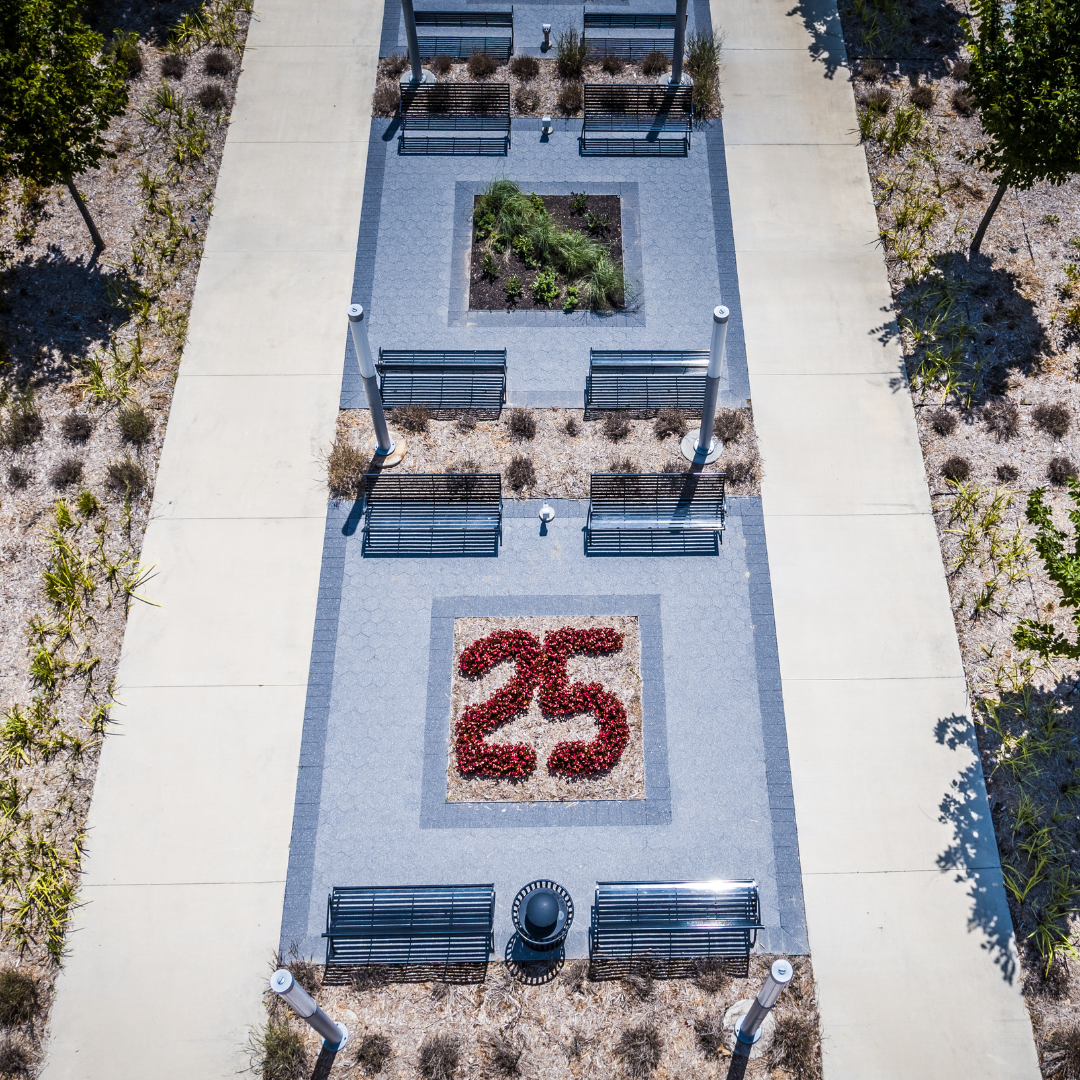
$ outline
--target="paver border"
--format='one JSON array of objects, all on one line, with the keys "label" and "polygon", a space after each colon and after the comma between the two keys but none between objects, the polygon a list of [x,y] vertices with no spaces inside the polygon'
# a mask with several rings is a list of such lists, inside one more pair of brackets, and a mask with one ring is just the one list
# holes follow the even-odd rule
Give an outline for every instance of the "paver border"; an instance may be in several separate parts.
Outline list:
[{"label": "paver border", "polygon": [[[671,803],[667,748],[667,725],[660,595],[656,594],[629,594],[613,595],[571,594],[434,597],[432,601],[423,774],[421,784],[420,828],[474,828],[567,827],[671,824]],[[454,626],[455,618],[560,616],[572,614],[637,616],[640,636],[642,673],[642,733],[645,768],[645,798],[632,800],[583,800],[579,802],[519,802],[511,800],[453,804],[446,800],[447,753],[450,734],[450,691],[452,675]]]}]

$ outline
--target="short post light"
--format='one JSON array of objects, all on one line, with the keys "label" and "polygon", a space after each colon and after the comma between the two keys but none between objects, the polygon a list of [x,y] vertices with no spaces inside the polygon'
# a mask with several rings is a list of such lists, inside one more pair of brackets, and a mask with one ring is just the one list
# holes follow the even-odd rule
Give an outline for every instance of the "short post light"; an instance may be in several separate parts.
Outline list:
[{"label": "short post light", "polygon": [[292,1009],[322,1037],[324,1048],[336,1052],[344,1048],[349,1038],[349,1032],[345,1025],[331,1019],[296,981],[291,972],[286,969],[278,969],[270,979],[270,988],[285,1000]]},{"label": "short post light", "polygon": [[779,959],[773,963],[770,973],[750,1008],[735,1029],[737,1041],[745,1047],[750,1047],[761,1038],[762,1025],[779,998],[783,989],[793,978],[793,968],[790,962],[785,959]]},{"label": "short post light", "polygon": [[553,133],[554,130],[551,115],[546,114],[542,117],[541,128],[542,135],[547,136]]},{"label": "short post light", "polygon": [[712,334],[701,423],[698,431],[691,432],[683,439],[680,449],[686,459],[699,464],[713,463],[720,455],[724,447],[713,438],[714,423],[726,345],[729,311],[724,305],[714,307]]},{"label": "short post light", "polygon": [[544,37],[542,48],[542,51],[547,52],[551,47],[550,35],[552,28],[552,24],[544,23],[541,26]]},{"label": "short post light", "polygon": [[380,456],[387,457],[394,454],[397,447],[390,435],[386,421],[376,374],[376,369],[368,338],[365,312],[360,304],[349,305],[347,312],[351,334],[372,418],[376,439],[375,453]]},{"label": "short post light", "polygon": [[430,83],[436,81],[434,74],[423,68],[420,56],[416,26],[415,14],[412,0],[401,0],[405,25],[411,72],[409,79],[402,79],[402,82],[414,84]]}]

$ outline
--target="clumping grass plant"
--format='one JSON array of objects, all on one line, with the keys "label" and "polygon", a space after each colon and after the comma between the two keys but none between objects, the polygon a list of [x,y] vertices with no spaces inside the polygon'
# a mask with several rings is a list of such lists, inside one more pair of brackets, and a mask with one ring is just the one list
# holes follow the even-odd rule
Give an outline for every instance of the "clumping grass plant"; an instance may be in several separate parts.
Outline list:
[{"label": "clumping grass plant", "polygon": [[[495,179],[479,198],[476,213],[478,239],[487,240],[494,251],[503,252],[509,247],[539,267],[543,278],[539,300],[551,307],[558,300],[565,302],[564,287],[573,286],[575,299],[571,309],[579,304],[598,311],[611,310],[625,305],[626,287],[623,269],[613,261],[604,244],[580,230],[564,228],[553,220],[539,197],[523,192],[515,182],[507,179]],[[519,293],[510,289],[510,282],[518,284],[516,277],[506,283],[511,297]]]}]

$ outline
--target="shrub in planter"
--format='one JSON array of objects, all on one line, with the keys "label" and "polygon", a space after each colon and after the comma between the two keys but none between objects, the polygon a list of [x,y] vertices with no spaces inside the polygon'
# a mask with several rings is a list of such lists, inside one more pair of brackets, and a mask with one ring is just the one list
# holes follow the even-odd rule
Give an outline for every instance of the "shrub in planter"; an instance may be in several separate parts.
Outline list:
[{"label": "shrub in planter", "polygon": [[940,437],[946,437],[952,434],[956,429],[958,422],[957,418],[954,414],[943,408],[939,408],[930,413],[930,426]]},{"label": "shrub in planter", "polygon": [[39,994],[37,982],[28,972],[10,965],[0,968],[0,1024],[10,1027],[25,1023],[33,1019],[39,1008]]},{"label": "shrub in planter", "polygon": [[714,421],[714,432],[725,444],[738,442],[746,428],[746,415],[744,409],[722,408],[716,413]]},{"label": "shrub in planter", "polygon": [[1014,400],[1007,398],[1003,398],[987,403],[982,410],[982,417],[988,431],[996,437],[998,441],[1007,440],[1015,436],[1019,430],[1019,408]]},{"label": "shrub in planter", "polygon": [[1077,476],[1076,467],[1068,457],[1062,456],[1055,456],[1050,461],[1047,470],[1047,478],[1052,483],[1058,486],[1064,486],[1070,478]]},{"label": "shrub in planter", "polygon": [[536,434],[536,419],[530,410],[523,408],[513,408],[508,415],[507,425],[512,438],[532,440]]},{"label": "shrub in planter", "polygon": [[394,115],[400,101],[400,85],[397,81],[380,80],[373,95],[372,104],[373,114],[380,117],[389,117]]},{"label": "shrub in planter", "polygon": [[631,1077],[643,1079],[652,1076],[659,1064],[663,1045],[663,1040],[657,1027],[653,1025],[645,1025],[625,1030],[616,1043],[616,1052],[622,1061]]},{"label": "shrub in planter", "polygon": [[638,467],[636,462],[628,456],[627,458],[613,459],[609,462],[608,472],[620,474],[634,474],[638,472]]},{"label": "shrub in planter", "polygon": [[922,83],[912,89],[910,95],[912,103],[922,110],[929,110],[933,105],[936,97],[936,93],[932,85]]},{"label": "shrub in planter", "polygon": [[65,415],[61,423],[61,430],[65,439],[72,443],[85,443],[89,438],[92,431],[92,422],[87,415],[72,411]]},{"label": "shrub in planter", "polygon": [[580,423],[576,418],[571,416],[566,421],[564,428],[566,434],[572,437],[579,435],[582,429]]},{"label": "shrub in planter", "polygon": [[539,75],[540,67],[536,58],[531,56],[523,55],[514,57],[509,64],[509,72],[522,81],[530,81]]},{"label": "shrub in planter", "polygon": [[560,111],[567,115],[574,115],[580,111],[583,101],[583,90],[581,84],[573,82],[563,86],[558,95],[557,101]]},{"label": "shrub in planter", "polygon": [[222,85],[217,81],[204,83],[200,88],[197,95],[200,105],[204,108],[215,108],[223,104],[226,100],[226,93]]},{"label": "shrub in planter", "polygon": [[962,89],[955,89],[950,96],[950,100],[953,108],[957,115],[964,117],[972,115],[975,110],[975,102],[970,93]]},{"label": "shrub in planter", "polygon": [[588,58],[589,49],[575,29],[570,29],[559,34],[556,40],[557,59],[556,68],[558,75],[564,79],[582,79],[584,72],[585,64]]},{"label": "shrub in planter", "polygon": [[658,76],[668,71],[670,67],[670,61],[664,52],[659,50],[653,50],[644,57],[641,66],[642,73],[647,76]]},{"label": "shrub in planter", "polygon": [[534,112],[539,108],[540,100],[540,96],[535,90],[525,87],[519,87],[515,94],[514,101],[515,106],[520,113],[530,113]]},{"label": "shrub in planter", "polygon": [[436,75],[443,76],[449,73],[453,65],[453,60],[450,56],[442,55],[437,55],[429,61],[428,66]]},{"label": "shrub in planter", "polygon": [[497,61],[486,53],[476,52],[471,55],[466,64],[469,75],[474,79],[480,79],[489,77],[497,71],[498,65]]},{"label": "shrub in planter", "polygon": [[996,476],[999,482],[1004,484],[1015,482],[1019,476],[1019,472],[1017,468],[1011,464],[1005,463],[997,467],[996,472]]},{"label": "shrub in planter", "polygon": [[126,78],[133,78],[142,73],[144,65],[139,38],[135,31],[125,33],[119,31],[104,51],[115,59]]},{"label": "shrub in planter", "polygon": [[169,53],[164,56],[161,62],[161,76],[179,78],[183,76],[186,70],[186,61],[180,55],[173,53]]},{"label": "shrub in planter", "polygon": [[154,428],[154,421],[152,416],[142,404],[137,402],[133,402],[119,410],[117,417],[122,436],[127,441],[140,445],[146,441],[152,433]]},{"label": "shrub in planter", "polygon": [[418,1068],[422,1080],[453,1080],[460,1061],[460,1048],[458,1040],[452,1035],[432,1035],[425,1039],[419,1051]]},{"label": "shrub in planter", "polygon": [[420,404],[414,404],[396,408],[392,410],[393,421],[408,431],[415,433],[423,433],[427,431],[432,412],[425,406]]},{"label": "shrub in planter", "polygon": [[861,62],[859,74],[868,81],[874,82],[881,78],[884,73],[884,68],[882,64],[879,60],[871,58],[872,59],[866,59]]},{"label": "shrub in planter", "polygon": [[622,412],[613,411],[606,414],[602,423],[602,431],[605,436],[613,441],[618,441],[629,436],[631,429],[629,420]]},{"label": "shrub in planter", "polygon": [[605,55],[600,63],[603,71],[613,76],[620,74],[626,66],[625,62],[622,57],[611,55]]},{"label": "shrub in planter", "polygon": [[508,482],[512,490],[519,491],[527,487],[532,487],[536,481],[535,469],[531,458],[525,455],[515,455],[511,460],[506,473]]},{"label": "shrub in planter", "polygon": [[1032,420],[1036,427],[1056,440],[1061,438],[1068,432],[1071,422],[1071,415],[1067,406],[1062,403],[1041,403],[1032,410]]},{"label": "shrub in planter", "polygon": [[654,433],[657,438],[662,440],[670,436],[681,438],[685,435],[689,427],[688,420],[684,413],[679,410],[671,408],[663,408],[659,412],[654,423]]},{"label": "shrub in planter", "polygon": [[20,490],[26,487],[33,476],[28,469],[19,465],[13,465],[9,467],[7,477],[9,487],[16,490]]},{"label": "shrub in planter", "polygon": [[385,1067],[392,1055],[392,1048],[389,1038],[379,1033],[367,1035],[362,1039],[356,1053],[356,1063],[365,1076],[377,1076]]},{"label": "shrub in planter", "polygon": [[328,487],[332,496],[340,499],[357,497],[365,464],[364,454],[348,437],[335,439],[326,457]]},{"label": "shrub in planter", "polygon": [[380,64],[380,74],[387,78],[396,79],[403,73],[410,63],[408,57],[404,55],[393,55],[382,60]]},{"label": "shrub in planter", "polygon": [[115,493],[126,500],[135,499],[146,487],[148,478],[145,470],[141,464],[128,455],[109,464],[106,471],[106,481],[109,488]]},{"label": "shrub in planter", "polygon": [[61,489],[68,487],[81,481],[83,477],[84,467],[82,461],[77,458],[68,456],[62,459],[52,470],[50,474],[50,482],[54,488]]}]

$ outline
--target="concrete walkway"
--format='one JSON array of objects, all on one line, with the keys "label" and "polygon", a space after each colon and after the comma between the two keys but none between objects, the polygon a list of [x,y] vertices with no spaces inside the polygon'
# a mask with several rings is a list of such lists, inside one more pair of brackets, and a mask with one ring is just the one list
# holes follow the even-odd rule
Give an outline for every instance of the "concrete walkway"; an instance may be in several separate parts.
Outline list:
[{"label": "concrete walkway", "polygon": [[963,672],[894,320],[838,17],[832,0],[714,0],[714,24],[724,35],[724,118],[732,212],[754,412],[765,459],[764,509],[803,868],[808,928],[823,1024],[826,1080],[938,1077],[1018,1080],[1040,1076],[1029,1021],[1018,983],[1015,947],[968,709]]},{"label": "concrete walkway", "polygon": [[105,743],[91,814],[82,899],[52,1015],[48,1080],[232,1078],[245,1067],[249,1026],[264,1018],[260,1000],[280,922],[326,507],[317,455],[332,439],[340,389],[344,315],[352,280],[383,4],[370,0],[260,0],[249,38],[159,473],[153,518],[145,537],[142,560],[159,568],[146,590],[162,607],[133,606],[119,676],[118,732]]}]

